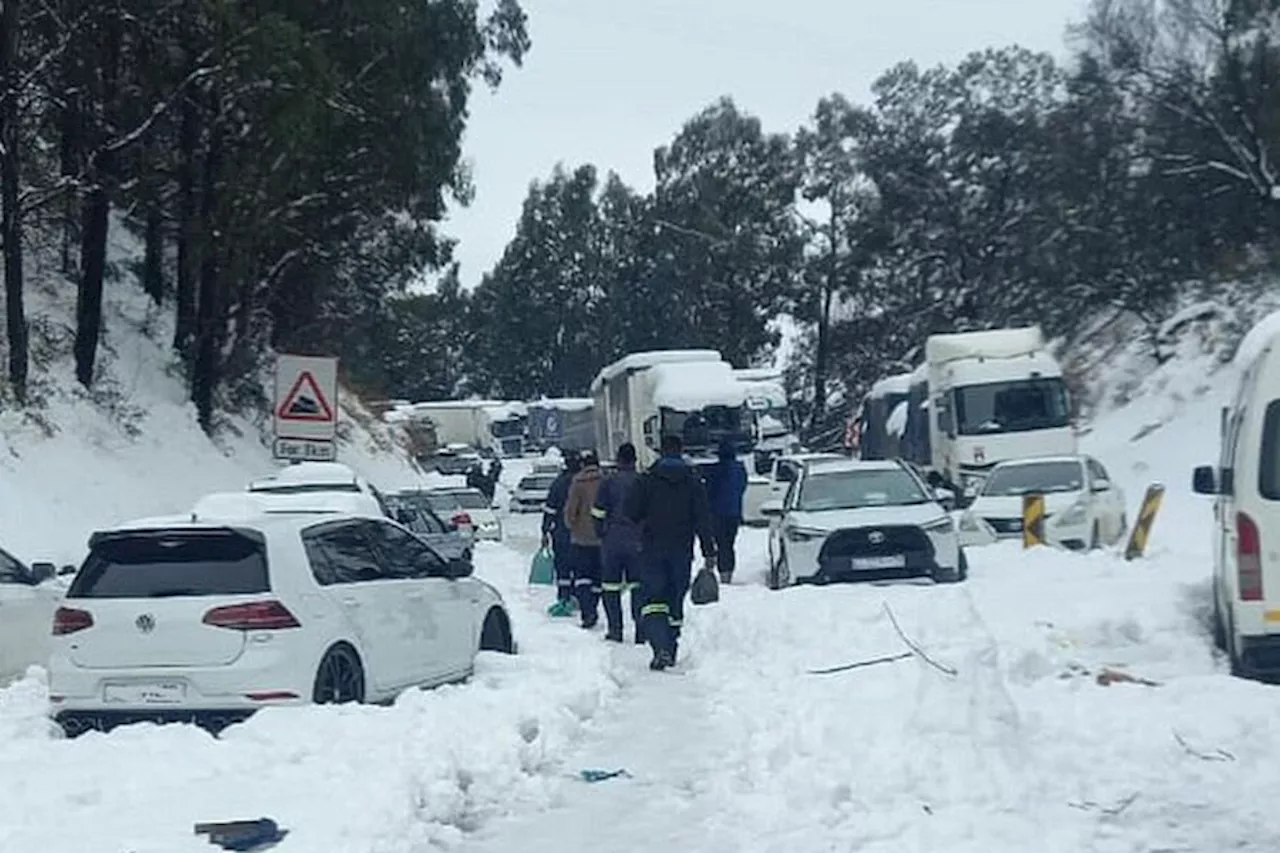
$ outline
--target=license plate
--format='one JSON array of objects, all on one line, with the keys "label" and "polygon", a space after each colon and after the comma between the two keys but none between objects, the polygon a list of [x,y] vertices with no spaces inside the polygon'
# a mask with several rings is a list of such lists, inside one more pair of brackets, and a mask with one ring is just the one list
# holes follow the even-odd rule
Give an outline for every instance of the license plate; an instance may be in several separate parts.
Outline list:
[{"label": "license plate", "polygon": [[857,570],[871,570],[901,568],[905,567],[906,560],[904,555],[888,555],[890,556],[866,557],[857,557],[851,558],[851,568]]},{"label": "license plate", "polygon": [[186,685],[180,682],[153,682],[137,684],[116,684],[104,686],[104,703],[132,705],[168,705],[179,704],[185,700]]}]

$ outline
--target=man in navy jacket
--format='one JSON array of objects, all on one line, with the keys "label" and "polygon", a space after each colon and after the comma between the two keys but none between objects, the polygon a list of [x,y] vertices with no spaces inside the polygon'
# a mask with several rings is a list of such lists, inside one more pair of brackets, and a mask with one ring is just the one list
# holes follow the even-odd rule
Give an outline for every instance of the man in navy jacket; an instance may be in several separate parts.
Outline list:
[{"label": "man in navy jacket", "polygon": [[743,501],[748,482],[748,476],[745,466],[736,456],[735,449],[731,442],[725,441],[720,444],[717,463],[707,469],[705,474],[713,533],[715,539],[720,577],[722,584],[730,584],[736,565],[735,544],[737,534],[742,522]]}]

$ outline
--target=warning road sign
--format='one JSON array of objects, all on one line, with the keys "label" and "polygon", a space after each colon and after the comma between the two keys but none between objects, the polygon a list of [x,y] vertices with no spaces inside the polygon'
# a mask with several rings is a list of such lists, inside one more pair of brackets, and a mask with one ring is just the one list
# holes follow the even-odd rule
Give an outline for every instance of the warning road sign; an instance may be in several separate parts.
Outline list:
[{"label": "warning road sign", "polygon": [[[300,458],[293,450],[299,443],[333,443],[336,437],[337,415],[337,358],[278,355],[276,367],[275,388],[274,430],[276,440],[276,455],[285,458]],[[332,459],[332,449],[325,451],[313,446],[303,458],[315,459],[319,453],[328,453]]]}]

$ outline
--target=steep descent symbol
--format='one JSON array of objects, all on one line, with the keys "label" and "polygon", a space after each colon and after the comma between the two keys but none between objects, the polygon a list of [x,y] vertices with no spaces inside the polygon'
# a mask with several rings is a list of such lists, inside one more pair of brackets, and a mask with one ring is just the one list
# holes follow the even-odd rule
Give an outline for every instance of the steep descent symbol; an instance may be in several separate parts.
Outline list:
[{"label": "steep descent symbol", "polygon": [[277,411],[277,417],[282,420],[293,421],[329,422],[334,420],[334,414],[324,394],[310,371],[302,371]]}]

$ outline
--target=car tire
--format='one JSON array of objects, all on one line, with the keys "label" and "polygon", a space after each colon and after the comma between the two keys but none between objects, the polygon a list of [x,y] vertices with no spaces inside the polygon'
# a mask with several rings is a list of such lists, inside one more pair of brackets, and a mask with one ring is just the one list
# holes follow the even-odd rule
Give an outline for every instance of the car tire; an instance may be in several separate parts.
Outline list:
[{"label": "car tire", "polygon": [[967,581],[969,567],[967,554],[963,548],[959,548],[958,569],[958,581]]},{"label": "car tire", "polygon": [[1094,551],[1098,550],[1101,546],[1100,531],[1098,522],[1094,520],[1092,527],[1089,550]]},{"label": "car tire", "polygon": [[482,626],[479,643],[479,651],[491,651],[506,654],[515,654],[515,650],[509,620],[503,611],[497,607],[489,609]]},{"label": "car tire", "polygon": [[319,664],[313,690],[313,703],[318,704],[329,704],[364,703],[366,696],[365,674],[358,655],[352,647],[343,642],[334,646],[327,651]]},{"label": "car tire", "polygon": [[1223,652],[1228,652],[1227,630],[1223,618],[1216,591],[1212,593],[1213,597],[1213,623],[1212,630],[1214,647]]}]

